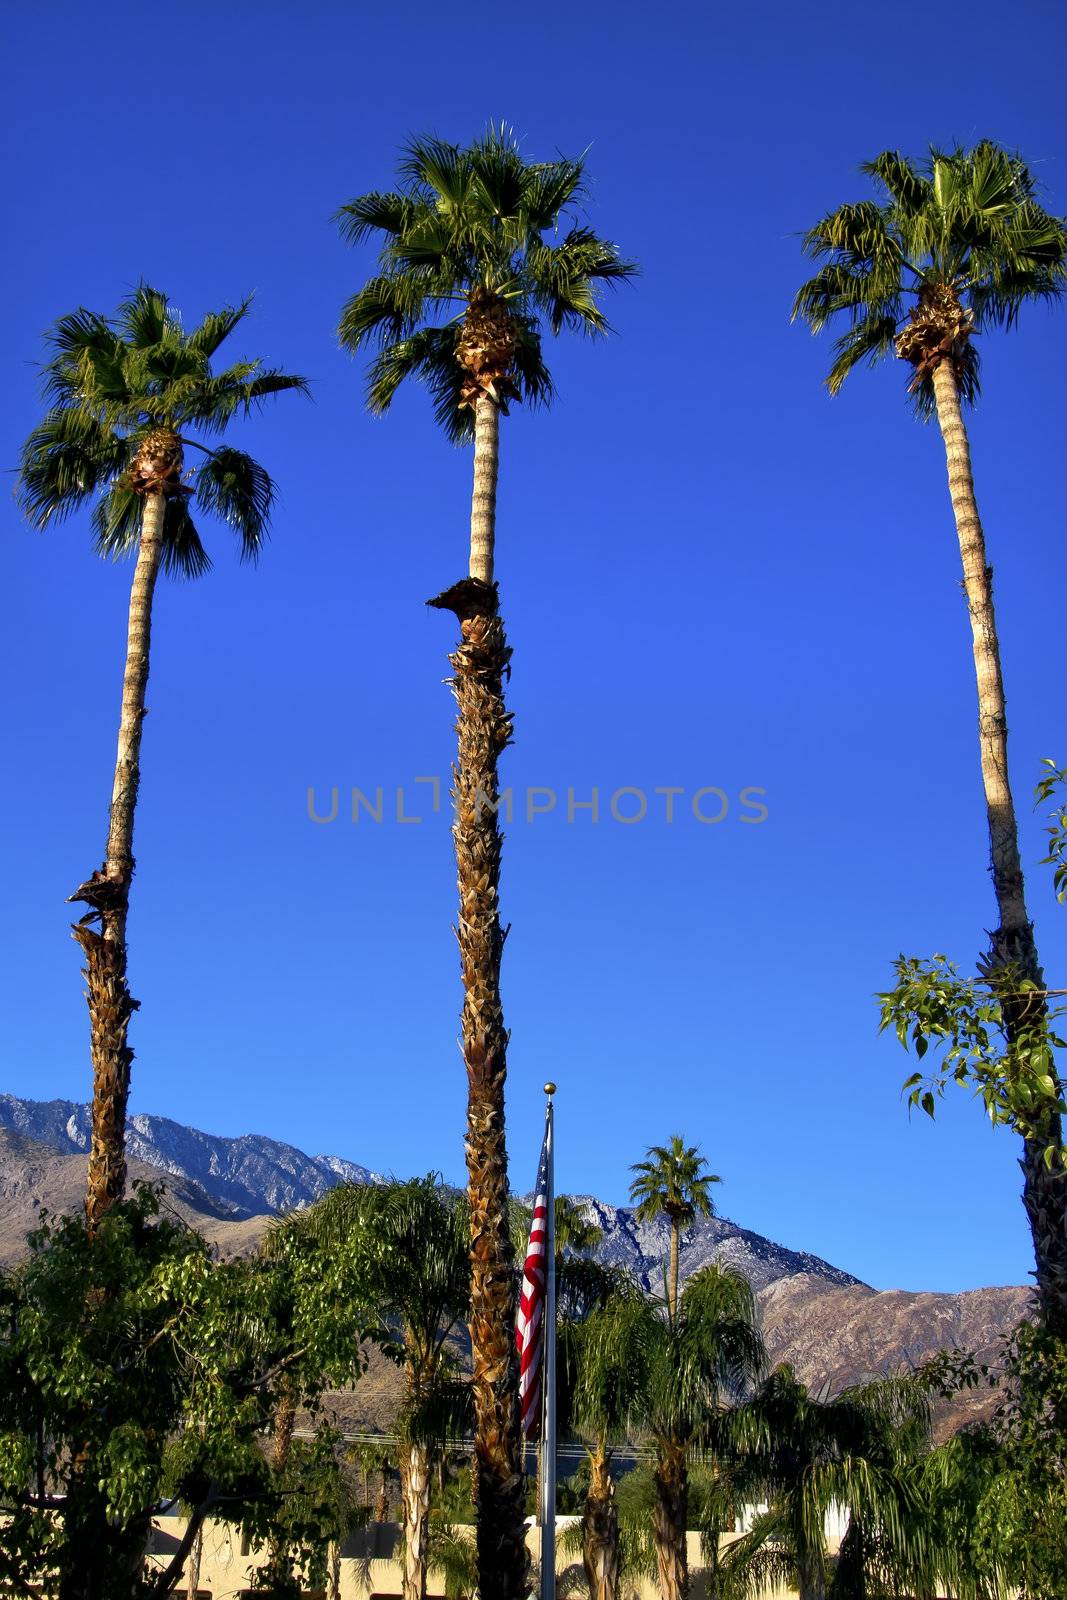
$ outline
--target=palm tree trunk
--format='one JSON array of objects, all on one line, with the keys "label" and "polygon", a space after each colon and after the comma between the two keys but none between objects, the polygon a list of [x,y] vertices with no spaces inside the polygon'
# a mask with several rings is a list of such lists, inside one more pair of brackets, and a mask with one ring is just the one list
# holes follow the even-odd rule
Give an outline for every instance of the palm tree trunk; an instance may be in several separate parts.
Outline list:
[{"label": "palm tree trunk", "polygon": [[800,1560],[797,1567],[798,1589],[799,1600],[825,1600],[826,1592],[826,1580],[825,1563],[823,1559],[814,1557],[809,1560]]},{"label": "palm tree trunk", "polygon": [[501,838],[496,811],[499,798],[497,760],[511,738],[511,719],[503,700],[503,682],[510,658],[492,576],[498,424],[497,406],[484,395],[477,401],[469,576],[429,603],[456,613],[461,625],[461,643],[450,656],[457,705],[458,758],[453,770],[454,837],[460,905],[457,930],[463,983],[462,1044],[468,1079],[466,1151],[471,1234],[471,1332],[475,1421],[473,1473],[480,1590],[493,1600],[518,1600],[525,1592],[527,1556],[524,1538],[524,1480],[518,1404],[518,1367],[514,1340],[515,1288],[508,1220],[508,1189],[504,1095],[507,1039],[500,994],[500,966],[505,935],[499,917]]},{"label": "palm tree trunk", "polygon": [[425,1600],[426,1591],[430,1492],[430,1472],[429,1451],[424,1444],[410,1443],[402,1457],[402,1507],[404,1540],[403,1555],[403,1600]]},{"label": "palm tree trunk", "polygon": [[[140,773],[140,747],[149,669],[152,602],[161,559],[165,498],[161,490],[145,497],[140,540],[129,601],[128,636],[116,764],[106,853],[103,865],[71,898],[89,904],[90,910],[72,929],[86,956],[87,999],[91,1025],[91,1053],[94,1078],[91,1137],[87,1179],[86,1216],[91,1231],[124,1193],[126,1172],[124,1138],[132,1052],[127,1043],[128,1021],[137,1004],[130,995],[127,983],[126,923],[130,885],[134,869],[133,832]],[[99,920],[99,932],[89,925]]]},{"label": "palm tree trunk", "polygon": [[655,1481],[654,1533],[661,1600],[688,1600],[689,1590],[686,1538],[686,1527],[688,1515],[688,1476],[684,1446],[675,1441],[662,1441],[658,1444]]},{"label": "palm tree trunk", "polygon": [[676,1324],[678,1313],[679,1283],[679,1225],[676,1219],[671,1218],[670,1231],[669,1299],[671,1322]]},{"label": "palm tree trunk", "polygon": [[470,539],[470,576],[485,584],[494,582],[495,525],[499,453],[499,407],[488,395],[482,394],[477,401],[475,411],[474,467]]},{"label": "palm tree trunk", "polygon": [[338,1539],[330,1542],[328,1554],[328,1600],[341,1600],[341,1543]]},{"label": "palm tree trunk", "polygon": [[[950,361],[941,361],[933,375],[937,412],[946,452],[949,487],[962,560],[964,585],[971,625],[978,695],[981,765],[989,828],[991,873],[1000,922],[991,939],[988,973],[1008,967],[1018,976],[1044,988],[1033,929],[1027,912],[1014,806],[1009,782],[1006,707],[990,569],[976,500],[969,446],[955,374]],[[1067,1182],[1057,1161],[1050,1171],[1042,1156],[1046,1145],[1063,1143],[1060,1118],[1055,1112],[1046,1114],[1035,1137],[1024,1140],[1022,1166],[1024,1177],[1023,1200],[1031,1231],[1036,1260],[1038,1292],[1044,1317],[1058,1331],[1067,1333]],[[1021,1043],[1048,1021],[1045,999],[1013,993],[1001,997],[1008,1044]]]},{"label": "palm tree trunk", "polygon": [[608,1467],[607,1454],[602,1444],[590,1452],[591,1466],[590,1484],[583,1509],[582,1524],[582,1542],[583,1564],[591,1600],[617,1600],[619,1579],[619,1526],[614,1484]]}]

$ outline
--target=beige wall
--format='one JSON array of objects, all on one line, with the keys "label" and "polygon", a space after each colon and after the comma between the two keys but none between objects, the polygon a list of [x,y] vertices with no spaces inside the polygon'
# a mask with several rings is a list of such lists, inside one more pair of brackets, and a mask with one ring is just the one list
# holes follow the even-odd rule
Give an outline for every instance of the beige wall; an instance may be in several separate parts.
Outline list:
[{"label": "beige wall", "polygon": [[[399,1532],[396,1524],[373,1525],[351,1537],[342,1551],[340,1600],[390,1600],[401,1595],[401,1571],[394,1557]],[[264,1551],[255,1555],[243,1550],[239,1532],[228,1525],[209,1521],[205,1525],[199,1591],[213,1600],[232,1600],[247,1588],[252,1572],[266,1560]],[[153,1520],[152,1559],[163,1567],[177,1547],[185,1526],[181,1518],[161,1517]],[[571,1594],[581,1600],[587,1593],[579,1559],[559,1553],[557,1563],[558,1595]],[[699,1534],[687,1535],[689,1563],[692,1576],[692,1600],[704,1600],[705,1589],[700,1577],[701,1559]],[[622,1584],[624,1600],[657,1600],[657,1587],[649,1582]],[[441,1600],[444,1587],[430,1575],[427,1600]],[[531,1526],[526,1541],[535,1560],[539,1552],[539,1531]],[[792,1600],[793,1591],[782,1589],[769,1594],[766,1600]],[[576,1518],[559,1518],[558,1535]],[[184,1600],[184,1579],[177,1590]]]}]

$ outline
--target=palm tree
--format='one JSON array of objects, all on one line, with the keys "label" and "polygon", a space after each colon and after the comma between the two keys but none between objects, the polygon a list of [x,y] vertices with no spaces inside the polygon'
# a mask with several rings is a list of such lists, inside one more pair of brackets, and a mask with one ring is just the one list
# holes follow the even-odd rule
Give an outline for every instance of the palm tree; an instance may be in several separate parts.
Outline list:
[{"label": "palm tree", "polygon": [[648,1308],[639,1290],[621,1286],[583,1321],[567,1325],[563,1348],[568,1420],[587,1442],[589,1480],[581,1520],[581,1553],[591,1600],[618,1600],[621,1567],[619,1517],[611,1468],[612,1447],[625,1437],[639,1413],[638,1397],[648,1390],[652,1341],[649,1337]]},{"label": "palm tree", "polygon": [[483,1594],[504,1600],[520,1595],[524,1582],[523,1485],[513,1328],[515,1292],[509,1235],[504,1103],[507,1037],[499,992],[504,935],[499,914],[501,837],[497,821],[498,757],[511,738],[511,720],[502,695],[509,657],[494,579],[499,423],[512,401],[547,404],[553,387],[542,353],[542,330],[608,331],[597,293],[635,270],[574,215],[584,181],[582,161],[526,162],[508,131],[494,129],[465,149],[433,137],[412,141],[400,169],[401,189],[361,195],[338,212],[342,234],[351,243],[381,239],[380,269],[343,308],[339,331],[342,344],[353,353],[376,344],[369,380],[369,409],[384,413],[405,378],[420,377],[430,390],[437,420],[451,439],[475,444],[468,574],[430,603],[456,613],[462,638],[451,658],[458,711],[458,758],[454,771],[454,828],[460,904],[457,932],[463,981],[462,1046],[468,1077],[467,1152],[471,1237],[471,1297],[478,1560]]},{"label": "palm tree", "polygon": [[[793,312],[817,332],[836,317],[847,320],[826,383],[835,394],[855,366],[893,355],[912,367],[909,391],[921,418],[936,415],[943,437],[971,631],[978,693],[980,757],[989,830],[991,871],[999,918],[987,960],[986,976],[1001,983],[1009,1041],[1022,1050],[1044,1024],[1043,981],[1025,897],[1014,805],[1009,782],[1005,697],[992,587],[962,408],[978,399],[979,359],[973,336],[1014,324],[1025,303],[1057,299],[1067,282],[1067,225],[1040,207],[1031,174],[1018,157],[985,140],[970,150],[932,151],[919,167],[896,152],[886,151],[861,169],[877,183],[881,197],[843,206],[820,221],[805,237],[806,252],[822,266],[797,294]],[[1034,1241],[1039,1292],[1045,1315],[1067,1328],[1067,1187],[1058,1163],[1047,1167],[1043,1150],[1061,1146],[1059,1114],[1050,1108],[1035,1136],[1024,1143],[1024,1201]]]},{"label": "palm tree", "polygon": [[399,1340],[385,1332],[380,1341],[394,1352],[405,1372],[406,1394],[396,1426],[400,1442],[401,1497],[404,1532],[403,1600],[425,1600],[428,1553],[432,1453],[465,1412],[467,1385],[458,1382],[448,1340],[469,1305],[469,1228],[465,1205],[447,1192],[434,1174],[423,1178],[384,1185],[342,1186],[329,1191],[306,1213],[303,1225],[325,1247],[350,1252],[365,1291],[388,1324],[399,1326]]},{"label": "palm tree", "polygon": [[681,1231],[691,1226],[697,1216],[710,1217],[716,1214],[710,1191],[712,1185],[722,1181],[720,1177],[707,1171],[698,1146],[687,1147],[680,1135],[674,1134],[668,1145],[650,1147],[645,1161],[633,1164],[631,1169],[636,1175],[630,1187],[630,1199],[637,1202],[635,1214],[638,1221],[652,1221],[662,1215],[667,1217],[670,1225],[670,1259],[668,1293],[668,1307],[672,1318],[677,1315],[679,1294],[679,1248]]},{"label": "palm tree", "polygon": [[[132,1052],[127,1042],[128,1021],[136,1005],[127,984],[127,915],[134,864],[134,820],[140,780],[140,750],[149,668],[153,595],[159,571],[198,577],[210,564],[190,509],[220,518],[236,532],[243,558],[255,560],[266,538],[275,488],[265,470],[242,450],[203,441],[221,435],[233,418],[250,414],[270,395],[307,388],[305,380],[246,360],[214,373],[211,359],[248,312],[250,301],[210,314],[188,334],[164,294],[142,284],[110,318],[83,308],[59,319],[47,335],[50,355],[43,372],[47,412],[22,446],[18,495],[30,523],[41,530],[91,503],[95,546],[107,558],[135,556],[116,762],[104,863],[70,898],[90,908],[72,930],[85,954],[94,1084],[86,1211],[92,1229],[125,1190],[124,1131]],[[189,474],[182,473],[189,446],[202,458]]]},{"label": "palm tree", "polygon": [[[927,1398],[920,1381],[888,1379],[847,1389],[833,1399],[815,1399],[786,1364],[769,1375],[754,1398],[736,1412],[730,1423],[743,1457],[771,1504],[755,1521],[751,1531],[729,1549],[722,1564],[727,1579],[733,1578],[735,1590],[762,1592],[775,1582],[797,1587],[801,1600],[824,1600],[828,1590],[846,1600],[869,1593],[932,1593],[943,1573],[931,1559],[930,1526],[917,1478],[930,1433]],[[834,1506],[849,1513],[849,1524],[835,1567],[826,1550],[826,1517]],[[894,1585],[883,1591],[876,1581],[892,1573]]]},{"label": "palm tree", "polygon": [[644,1302],[644,1337],[647,1342],[647,1380],[633,1400],[655,1445],[655,1504],[653,1517],[658,1579],[662,1600],[687,1600],[689,1581],[686,1537],[689,1509],[689,1456],[695,1448],[713,1449],[725,1400],[736,1401],[758,1376],[766,1361],[750,1284],[741,1275],[719,1263],[700,1270],[688,1280],[673,1313],[667,1308],[666,1318],[652,1302]]}]

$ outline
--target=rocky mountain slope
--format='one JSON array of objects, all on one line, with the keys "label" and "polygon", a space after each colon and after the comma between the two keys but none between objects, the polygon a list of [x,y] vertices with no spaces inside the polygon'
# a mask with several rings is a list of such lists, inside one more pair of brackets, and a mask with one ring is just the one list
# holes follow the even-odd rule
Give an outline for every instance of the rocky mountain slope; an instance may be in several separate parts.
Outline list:
[{"label": "rocky mountain slope", "polygon": [[[247,1135],[236,1139],[210,1135],[163,1118],[138,1113],[129,1120],[127,1146],[129,1158],[172,1178],[174,1196],[217,1221],[236,1221],[283,1212],[310,1203],[335,1183],[373,1181],[376,1175],[367,1168],[335,1156],[309,1156],[287,1144],[263,1136]],[[858,1280],[814,1255],[791,1251],[724,1218],[700,1219],[688,1236],[680,1264],[684,1277],[717,1258],[745,1273],[756,1290],[800,1272],[835,1285],[857,1284]],[[598,1253],[605,1262],[628,1267],[649,1291],[660,1288],[669,1235],[666,1222],[638,1223],[631,1209],[609,1206],[591,1196],[580,1197],[587,1213],[603,1231],[604,1241]],[[85,1154],[89,1140],[89,1106],[65,1101],[37,1102],[0,1094],[0,1126],[67,1155]],[[225,1239],[225,1230],[215,1229],[213,1235]]]},{"label": "rocky mountain slope", "polygon": [[[195,1184],[208,1198],[211,1212],[237,1219],[282,1212],[310,1203],[327,1189],[342,1181],[367,1182],[378,1176],[366,1168],[334,1156],[310,1156],[285,1143],[254,1134],[231,1138],[207,1134],[162,1117],[140,1114],[130,1117],[127,1130],[127,1156],[184,1182]],[[20,1099],[0,1094],[0,1128],[17,1132],[63,1153],[88,1153],[90,1120],[88,1105],[58,1100],[45,1102]]]},{"label": "rocky mountain slope", "polygon": [[[958,1295],[875,1290],[814,1255],[792,1251],[721,1217],[699,1221],[682,1247],[682,1276],[718,1259],[745,1273],[756,1292],[771,1360],[791,1362],[804,1382],[835,1391],[851,1383],[914,1365],[948,1345],[990,1356],[1003,1336],[1027,1313],[1031,1293],[1022,1287],[985,1288]],[[370,1169],[336,1157],[310,1157],[290,1145],[261,1136],[219,1138],[156,1116],[138,1115],[131,1120],[128,1147],[131,1177],[165,1182],[164,1205],[201,1231],[225,1256],[253,1250],[275,1214],[309,1203],[338,1181],[374,1181]],[[37,1102],[0,1095],[0,1266],[10,1265],[24,1253],[26,1234],[36,1225],[41,1205],[59,1213],[76,1209],[83,1201],[89,1109],[66,1101]],[[649,1290],[659,1289],[669,1241],[665,1222],[638,1224],[631,1209],[613,1207],[586,1195],[580,1204],[603,1231],[600,1259],[628,1267]],[[989,1391],[977,1390],[956,1398],[938,1413],[941,1433],[989,1410]],[[379,1425],[393,1402],[389,1373],[379,1374],[381,1393],[363,1424]],[[357,1412],[363,1412],[374,1384],[350,1397]]]}]

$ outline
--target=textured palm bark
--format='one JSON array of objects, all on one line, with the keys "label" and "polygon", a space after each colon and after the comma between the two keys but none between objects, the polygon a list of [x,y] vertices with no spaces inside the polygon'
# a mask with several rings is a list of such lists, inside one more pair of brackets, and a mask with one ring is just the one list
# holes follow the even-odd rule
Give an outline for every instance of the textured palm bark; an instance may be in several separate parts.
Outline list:
[{"label": "textured palm bark", "polygon": [[374,1522],[381,1524],[389,1520],[389,1502],[388,1467],[384,1463],[379,1470],[379,1485],[375,1501],[374,1516]]},{"label": "textured palm bark", "polygon": [[655,1470],[655,1503],[653,1516],[658,1578],[662,1600],[688,1600],[689,1590],[686,1538],[689,1490],[685,1447],[675,1441],[660,1441],[657,1445],[657,1458]]},{"label": "textured palm bark", "polygon": [[807,1557],[802,1556],[797,1565],[798,1595],[800,1600],[825,1600],[826,1592],[826,1565],[824,1555],[820,1552],[812,1552]]},{"label": "textured palm bark", "polygon": [[591,1453],[591,1468],[590,1483],[582,1513],[582,1556],[590,1600],[617,1600],[619,1580],[619,1525],[614,1483],[609,1470],[606,1450],[599,1444]]},{"label": "textured palm bark", "polygon": [[[94,1081],[86,1201],[87,1224],[92,1231],[125,1191],[125,1120],[133,1053],[127,1042],[129,1018],[137,1007],[127,985],[126,925],[130,887],[134,869],[133,842],[135,814],[140,774],[140,748],[150,661],[152,602],[162,556],[165,493],[160,487],[145,496],[140,538],[129,603],[127,644],[117,754],[104,865],[70,897],[91,907],[72,930],[85,955],[86,997],[90,1016],[92,1065]],[[172,448],[168,472],[174,471]]]},{"label": "textured palm bark", "polygon": [[475,403],[475,442],[470,544],[470,576],[486,584],[492,584],[494,576],[495,521],[499,459],[499,408],[489,396],[482,393]]},{"label": "textured palm bark", "polygon": [[519,1423],[517,1358],[514,1339],[515,1289],[508,1219],[508,1185],[504,1098],[507,1038],[500,995],[500,966],[505,935],[499,917],[501,839],[496,810],[499,798],[496,762],[511,738],[511,718],[504,705],[503,683],[510,659],[494,586],[469,577],[429,603],[457,613],[462,641],[450,657],[457,705],[458,758],[453,771],[454,836],[460,904],[457,930],[463,982],[462,1045],[468,1080],[466,1151],[471,1232],[471,1331],[475,1422],[473,1476],[480,1592],[497,1600],[517,1600],[526,1590],[527,1557],[524,1538],[524,1472]]},{"label": "textured palm bark", "polygon": [[402,1458],[403,1576],[403,1600],[425,1600],[426,1592],[430,1498],[430,1465],[428,1448],[424,1444],[412,1443],[405,1448]]},{"label": "textured palm bark", "polygon": [[[938,417],[946,453],[949,488],[960,548],[965,592],[971,627],[978,697],[981,766],[989,829],[991,874],[1001,924],[992,934],[987,970],[991,974],[1006,967],[1044,989],[1032,924],[1027,911],[1014,805],[1009,780],[1006,704],[994,605],[992,581],[976,499],[968,439],[952,362],[942,359],[932,375]],[[1067,1333],[1067,1182],[1058,1161],[1050,1171],[1044,1160],[1044,1146],[1063,1143],[1060,1117],[1053,1112],[1045,1117],[1035,1137],[1023,1141],[1024,1202],[1035,1250],[1039,1299],[1047,1322],[1062,1334]],[[1008,1042],[1022,1042],[1048,1019],[1045,999],[1015,993],[1002,1000]]]}]

